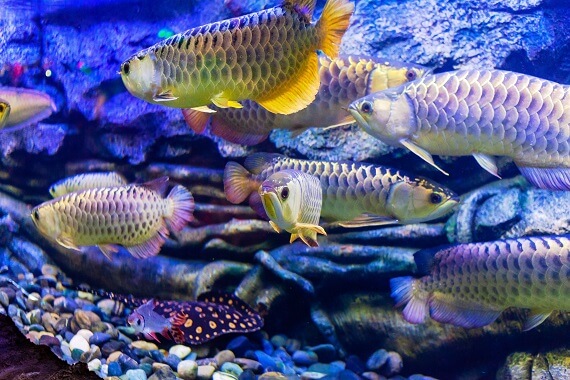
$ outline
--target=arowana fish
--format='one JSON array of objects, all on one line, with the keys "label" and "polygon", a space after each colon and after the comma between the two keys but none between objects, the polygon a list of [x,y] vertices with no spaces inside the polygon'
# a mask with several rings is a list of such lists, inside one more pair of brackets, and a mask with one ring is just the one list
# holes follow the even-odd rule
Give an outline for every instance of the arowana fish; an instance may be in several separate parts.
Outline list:
[{"label": "arowana fish", "polygon": [[5,101],[0,100],[0,129],[4,127],[6,125],[11,109],[10,104]]},{"label": "arowana fish", "polygon": [[311,127],[324,128],[353,123],[354,119],[346,109],[351,102],[368,94],[399,85],[422,77],[430,71],[426,67],[375,58],[352,56],[342,56],[332,59],[321,54],[319,58],[319,70],[320,86],[315,99],[309,106],[293,114],[283,115],[272,113],[253,101],[248,100],[242,101],[243,109],[210,107],[217,113],[209,114],[189,109],[182,110],[185,118],[191,128],[197,133],[203,133],[209,121],[211,133],[234,143],[249,145],[255,145],[265,140],[273,129],[289,129],[296,136]]},{"label": "arowana fish", "polygon": [[5,127],[24,127],[38,122],[50,116],[57,109],[53,100],[48,94],[35,90],[22,88],[8,87],[0,87],[0,99],[8,103],[11,109],[10,114],[6,122]]},{"label": "arowana fish", "polygon": [[254,100],[273,113],[289,114],[304,108],[312,102],[319,86],[317,49],[332,57],[337,55],[340,41],[349,24],[349,20],[355,5],[345,0],[328,0],[324,7],[321,18],[315,23],[310,23],[317,0],[285,0],[282,5],[250,14],[194,28],[169,38],[134,55],[122,64],[120,72],[124,83],[130,93],[149,102],[177,108],[195,108],[207,112],[212,112],[207,106],[212,103],[219,107],[241,107],[240,100],[249,99]]},{"label": "arowana fish", "polygon": [[397,146],[404,146],[443,172],[433,161],[432,154],[455,156],[472,155],[483,168],[492,174],[498,176],[498,170],[494,156],[507,156],[512,158],[527,180],[541,188],[561,190],[570,190],[570,107],[568,101],[570,95],[569,86],[518,73],[496,70],[461,70],[428,76],[406,85],[367,96],[352,103],[349,109],[362,128],[385,143]]},{"label": "arowana fish", "polygon": [[49,191],[53,198],[55,198],[73,192],[102,187],[112,187],[126,185],[127,183],[126,179],[121,174],[114,172],[97,172],[93,173],[84,173],[68,177],[57,182],[50,186]]},{"label": "arowana fish", "polygon": [[145,258],[157,255],[170,231],[180,231],[191,218],[194,207],[194,201],[190,192],[182,186],[176,185],[165,199],[162,194],[168,183],[168,178],[164,177],[144,184],[134,184],[122,186],[98,188],[69,193],[55,199],[43,203],[33,209],[31,215],[33,222],[42,234],[67,248],[78,250],[82,246],[90,246],[97,245],[107,257],[118,250],[117,245],[122,245],[136,258]]},{"label": "arowana fish", "polygon": [[439,322],[452,324],[468,328],[480,327],[490,324],[508,307],[529,308],[531,312],[524,325],[524,330],[532,329],[544,321],[555,310],[570,311],[570,239],[566,236],[538,236],[479,243],[463,244],[446,247],[419,251],[414,255],[421,278],[403,277],[391,279],[392,296],[398,306],[404,306],[403,313],[405,319],[412,323],[421,323],[428,316]]},{"label": "arowana fish", "polygon": [[285,169],[273,174],[262,183],[258,191],[266,213],[270,220],[269,222],[275,231],[280,233],[282,229],[291,233],[290,243],[299,238],[309,246],[318,246],[317,239],[317,233],[326,235],[324,229],[319,226],[322,204],[322,189],[319,179],[312,175],[296,170],[289,170]]},{"label": "arowana fish", "polygon": [[346,227],[354,227],[380,225],[394,223],[406,224],[431,220],[444,216],[459,202],[456,194],[436,183],[424,178],[411,176],[403,172],[386,167],[363,163],[314,161],[288,158],[278,154],[256,153],[247,158],[245,162],[245,168],[234,162],[228,162],[224,172],[224,188],[227,199],[233,203],[240,203],[249,197],[250,205],[262,215],[258,190],[261,183],[275,173],[285,169],[298,170],[318,178],[321,185],[323,198],[321,216],[325,221],[334,222]]},{"label": "arowana fish", "polygon": [[195,345],[201,344],[224,334],[242,332],[251,332],[256,331],[263,327],[263,321],[262,317],[241,300],[233,295],[211,292],[198,297],[198,301],[188,302],[151,300],[137,308],[128,318],[128,323],[133,326],[137,334],[142,334],[148,339],[158,340],[157,333],[168,339],[172,339],[177,343],[183,343]]}]

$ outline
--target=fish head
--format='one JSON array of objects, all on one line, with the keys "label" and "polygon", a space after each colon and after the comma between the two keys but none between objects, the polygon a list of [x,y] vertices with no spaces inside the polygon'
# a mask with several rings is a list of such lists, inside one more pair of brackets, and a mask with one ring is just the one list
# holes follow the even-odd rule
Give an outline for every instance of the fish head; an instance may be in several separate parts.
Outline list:
[{"label": "fish head", "polygon": [[155,56],[152,51],[146,50],[133,56],[121,64],[120,73],[123,82],[128,91],[133,95],[141,99],[151,102],[155,97],[161,87],[161,77],[160,72],[157,68]]},{"label": "fish head", "polygon": [[417,122],[413,105],[408,95],[405,92],[406,84],[398,87],[374,93],[359,99],[350,104],[348,109],[359,125],[363,130],[387,144],[395,146],[399,146],[402,139],[406,139],[415,134],[417,127]]},{"label": "fish head", "polygon": [[128,317],[127,321],[130,326],[135,330],[135,334],[139,335],[144,333],[143,332],[145,327],[145,319],[143,315],[137,309],[132,312]]},{"label": "fish head", "polygon": [[168,318],[161,315],[154,311],[154,300],[150,300],[136,309],[128,316],[127,321],[130,326],[134,328],[136,334],[143,334],[146,338],[158,340],[156,336],[157,333],[162,333],[172,327],[172,325]]},{"label": "fish head", "polygon": [[301,185],[296,177],[291,170],[282,170],[272,175],[260,185],[259,191],[267,216],[282,229],[290,232],[298,221],[302,205],[302,198]]},{"label": "fish head", "polygon": [[431,73],[431,69],[423,66],[401,62],[391,61],[377,63],[367,79],[367,94],[371,94],[377,92],[390,88],[396,87],[409,82],[422,78]]},{"label": "fish head", "polygon": [[34,224],[41,234],[47,237],[51,238],[55,240],[61,233],[60,222],[52,202],[45,202],[32,209],[30,216]]},{"label": "fish head", "polygon": [[5,101],[1,100],[0,101],[0,128],[2,128],[6,123],[10,113],[11,109],[11,107],[9,103]]},{"label": "fish head", "polygon": [[394,183],[390,188],[387,201],[388,208],[393,215],[397,218],[400,223],[407,224],[432,220],[444,216],[452,210],[459,202],[459,197],[452,191],[434,182],[421,177],[415,178],[404,177],[401,181]]}]

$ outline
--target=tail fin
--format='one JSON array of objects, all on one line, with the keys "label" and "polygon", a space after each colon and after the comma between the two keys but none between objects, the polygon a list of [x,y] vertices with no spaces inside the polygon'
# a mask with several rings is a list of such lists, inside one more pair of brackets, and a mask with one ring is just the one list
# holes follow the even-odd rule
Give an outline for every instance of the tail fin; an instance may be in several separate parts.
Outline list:
[{"label": "tail fin", "polygon": [[328,0],[324,7],[321,17],[317,23],[317,28],[320,32],[321,38],[320,50],[333,59],[338,56],[339,48],[342,38],[350,23],[350,18],[354,10],[354,3],[347,0]]},{"label": "tail fin", "polygon": [[249,197],[250,194],[256,190],[256,184],[251,177],[251,173],[245,168],[239,164],[234,162],[227,162],[224,172],[224,190],[227,198],[231,203],[238,204],[242,202]]},{"label": "tail fin", "polygon": [[187,222],[191,220],[195,205],[192,194],[184,187],[180,185],[176,185],[170,192],[167,199],[171,201],[172,211],[170,215],[166,218],[166,222],[169,229],[173,231],[180,231]]},{"label": "tail fin", "polygon": [[390,285],[392,290],[391,295],[396,303],[396,308],[405,305],[403,312],[404,319],[409,322],[415,324],[424,322],[425,318],[429,314],[428,303],[428,293],[418,288],[418,281],[412,277],[408,276],[390,279]]}]

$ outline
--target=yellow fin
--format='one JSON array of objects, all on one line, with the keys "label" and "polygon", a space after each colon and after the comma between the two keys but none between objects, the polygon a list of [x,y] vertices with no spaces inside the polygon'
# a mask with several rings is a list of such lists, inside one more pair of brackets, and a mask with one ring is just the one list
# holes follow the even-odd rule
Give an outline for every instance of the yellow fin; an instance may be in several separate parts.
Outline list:
[{"label": "yellow fin", "polygon": [[238,102],[233,100],[229,100],[223,92],[216,95],[211,99],[212,103],[218,107],[223,108],[243,108],[243,106]]},{"label": "yellow fin", "polygon": [[350,18],[354,10],[354,3],[347,0],[328,0],[323,9],[322,14],[316,25],[320,35],[321,41],[319,49],[323,51],[327,55],[333,58],[338,56],[341,40],[350,23]]},{"label": "yellow fin", "polygon": [[318,57],[316,53],[310,52],[300,71],[289,79],[283,82],[272,92],[259,99],[253,99],[269,112],[287,115],[297,112],[305,108],[314,101],[320,85],[320,81],[318,73]]},{"label": "yellow fin", "polygon": [[277,226],[277,224],[272,221],[269,221],[269,223],[274,230],[278,233],[281,233],[282,230]]},{"label": "yellow fin", "polygon": [[301,223],[296,223],[293,232],[291,236],[290,243],[294,241],[299,238],[308,246],[313,247],[318,247],[317,238],[317,234],[327,235],[324,229],[320,226],[311,224]]},{"label": "yellow fin", "polygon": [[192,110],[205,113],[216,113],[216,110],[211,109],[209,106],[201,106],[199,107],[195,107],[191,108]]},{"label": "yellow fin", "polygon": [[112,261],[112,254],[117,253],[119,249],[118,247],[112,244],[101,244],[103,245],[98,245],[98,247],[105,256],[108,259]]},{"label": "yellow fin", "polygon": [[73,241],[70,237],[62,235],[61,235],[56,238],[56,242],[62,246],[66,248],[71,249],[78,251],[80,251],[80,249]]},{"label": "yellow fin", "polygon": [[315,232],[326,236],[327,234],[325,230],[321,226],[317,225],[302,223],[296,223],[295,228],[298,229],[305,229],[310,230]]}]

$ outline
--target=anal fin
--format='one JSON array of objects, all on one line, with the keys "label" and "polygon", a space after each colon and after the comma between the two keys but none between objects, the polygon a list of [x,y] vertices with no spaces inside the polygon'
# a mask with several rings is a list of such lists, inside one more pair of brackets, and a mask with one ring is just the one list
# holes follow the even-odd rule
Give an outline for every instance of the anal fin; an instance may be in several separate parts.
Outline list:
[{"label": "anal fin", "polygon": [[106,257],[107,259],[112,260],[112,254],[117,253],[119,249],[116,245],[112,244],[100,244],[102,245],[98,245],[98,247],[101,251]]},{"label": "anal fin", "polygon": [[476,328],[485,326],[492,323],[498,318],[502,311],[491,307],[487,305],[480,304],[475,302],[470,302],[457,299],[449,295],[436,292],[434,292],[429,300],[430,316],[435,320],[442,323],[447,323],[466,328]]},{"label": "anal fin", "polygon": [[80,249],[73,241],[70,237],[62,235],[60,235],[60,236],[56,238],[56,242],[62,246],[66,248],[78,251],[80,251]]},{"label": "anal fin", "polygon": [[562,167],[558,168],[546,168],[526,166],[522,164],[516,163],[521,173],[529,182],[535,186],[543,189],[554,190],[570,191],[570,168],[566,168]]},{"label": "anal fin", "polygon": [[195,133],[199,134],[203,134],[206,128],[209,119],[211,115],[208,113],[200,111],[193,109],[182,109],[182,113],[187,124]]},{"label": "anal fin", "polygon": [[127,251],[132,255],[137,258],[142,259],[154,256],[158,254],[161,248],[165,241],[164,236],[168,234],[168,230],[164,231],[158,231],[155,235],[145,242],[137,245],[126,247]]},{"label": "anal fin", "polygon": [[340,221],[336,223],[343,227],[348,228],[352,228],[372,226],[378,226],[390,224],[395,224],[399,222],[398,220],[392,217],[379,215],[369,214],[363,214],[353,219],[348,221]]},{"label": "anal fin", "polygon": [[527,331],[532,329],[536,327],[545,321],[551,314],[553,310],[539,310],[531,309],[530,313],[524,323],[523,327],[523,331]]},{"label": "anal fin", "polygon": [[498,169],[495,158],[489,155],[480,153],[473,153],[472,155],[476,160],[479,165],[488,172],[498,178],[501,179],[501,178],[498,173]]},{"label": "anal fin", "polygon": [[268,138],[270,129],[266,132],[260,133],[255,133],[250,130],[252,128],[246,123],[239,125],[232,125],[219,114],[213,115],[211,119],[211,131],[213,134],[233,143],[251,146],[260,143]]},{"label": "anal fin", "polygon": [[413,142],[407,139],[403,139],[398,142],[415,154],[446,175],[450,175],[437,165],[435,163],[432,156],[429,152],[417,145]]}]

